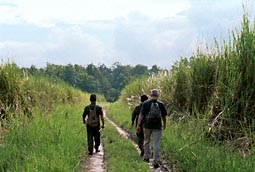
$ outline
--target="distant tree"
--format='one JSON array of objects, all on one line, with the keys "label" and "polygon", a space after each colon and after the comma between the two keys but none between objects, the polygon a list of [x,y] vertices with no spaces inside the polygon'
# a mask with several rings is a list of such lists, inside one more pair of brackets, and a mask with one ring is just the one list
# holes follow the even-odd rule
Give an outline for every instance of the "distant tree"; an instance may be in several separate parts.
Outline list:
[{"label": "distant tree", "polygon": [[143,65],[137,65],[132,69],[131,74],[134,76],[139,76],[148,74],[148,67]]},{"label": "distant tree", "polygon": [[157,65],[153,65],[149,71],[150,74],[157,74],[160,70],[160,69]]},{"label": "distant tree", "polygon": [[119,62],[115,62],[111,67],[107,67],[106,65],[102,64],[98,66],[91,64],[84,66],[79,65],[75,64],[76,65],[69,64],[64,66],[62,65],[58,65],[47,63],[45,68],[38,69],[32,65],[28,70],[29,74],[33,75],[38,74],[45,75],[52,78],[62,80],[66,82],[74,87],[80,88],[82,90],[86,92],[95,93],[99,93],[104,95],[107,101],[111,102],[115,101],[119,98],[121,90],[133,79],[143,75],[147,75],[152,72],[156,73],[160,70],[155,64],[149,71],[148,68],[149,67],[139,64],[134,67],[129,65],[123,65]]}]

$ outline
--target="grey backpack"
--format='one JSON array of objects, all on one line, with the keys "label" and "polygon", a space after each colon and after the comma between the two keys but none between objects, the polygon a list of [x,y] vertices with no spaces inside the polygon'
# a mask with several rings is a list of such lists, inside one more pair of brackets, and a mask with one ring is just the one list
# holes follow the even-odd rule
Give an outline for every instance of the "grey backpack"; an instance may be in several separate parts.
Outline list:
[{"label": "grey backpack", "polygon": [[145,117],[146,122],[157,122],[161,120],[161,111],[158,103],[156,102],[152,102],[150,108],[149,112]]},{"label": "grey backpack", "polygon": [[88,118],[87,123],[87,124],[92,127],[97,127],[99,124],[99,118],[96,112],[96,107],[94,107],[93,111],[90,107],[89,110]]}]

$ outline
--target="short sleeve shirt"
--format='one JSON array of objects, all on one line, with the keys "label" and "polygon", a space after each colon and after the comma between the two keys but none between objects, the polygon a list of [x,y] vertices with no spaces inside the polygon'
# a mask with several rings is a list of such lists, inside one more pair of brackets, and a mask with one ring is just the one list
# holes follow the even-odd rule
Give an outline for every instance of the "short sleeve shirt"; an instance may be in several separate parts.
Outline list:
[{"label": "short sleeve shirt", "polygon": [[[96,109],[96,113],[98,116],[99,119],[99,116],[103,115],[102,107],[98,105],[94,104],[91,104],[87,106],[84,108],[83,117],[84,120],[89,113],[91,108],[92,111],[95,107]],[[99,122],[98,126],[100,127],[100,119]]]},{"label": "short sleeve shirt", "polygon": [[[164,117],[166,117],[167,113],[165,106],[163,103],[163,102],[153,99],[145,101],[142,105],[141,111],[141,115],[142,114],[144,119],[145,119],[146,115],[148,115],[149,111],[150,111],[150,107],[153,102],[157,102],[159,106],[161,112],[161,116]],[[147,122],[145,121],[147,120],[143,120],[144,121],[143,126],[144,128],[151,129],[160,129],[161,131],[162,127],[162,120],[155,122]]]}]

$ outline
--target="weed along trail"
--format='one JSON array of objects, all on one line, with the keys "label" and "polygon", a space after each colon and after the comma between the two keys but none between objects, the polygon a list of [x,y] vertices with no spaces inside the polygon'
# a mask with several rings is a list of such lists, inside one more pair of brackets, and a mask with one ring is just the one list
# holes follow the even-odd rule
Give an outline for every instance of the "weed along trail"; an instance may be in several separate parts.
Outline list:
[{"label": "weed along trail", "polygon": [[[113,125],[121,136],[126,139],[129,139],[130,140],[137,151],[138,155],[140,155],[140,151],[135,141],[134,141],[132,136],[122,128],[120,127],[114,122],[109,118],[106,116],[105,115],[105,119],[107,119],[109,123]],[[162,163],[160,168],[156,169],[153,168],[152,163],[152,159],[150,159],[149,168],[151,169],[148,171],[157,172],[168,172],[177,171],[173,169],[171,169],[169,168],[166,162],[164,162]],[[142,160],[141,158],[141,163],[146,163],[142,161]]]}]

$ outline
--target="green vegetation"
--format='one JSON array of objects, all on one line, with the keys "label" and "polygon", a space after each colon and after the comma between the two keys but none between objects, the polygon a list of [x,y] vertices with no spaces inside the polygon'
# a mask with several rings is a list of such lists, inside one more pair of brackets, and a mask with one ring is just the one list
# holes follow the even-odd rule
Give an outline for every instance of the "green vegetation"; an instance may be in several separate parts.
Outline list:
[{"label": "green vegetation", "polygon": [[[192,120],[192,118],[189,118],[188,122],[181,121],[177,122],[169,119],[167,122],[167,128],[163,132],[161,144],[161,157],[171,163],[177,164],[180,171],[206,171],[210,172],[221,171],[253,171],[255,164],[254,147],[247,149],[239,149],[240,144],[245,147],[247,143],[245,139],[240,139],[235,142],[235,147],[232,142],[232,144],[218,144],[215,140],[204,137],[206,131],[204,128],[206,121],[202,120]],[[108,116],[115,121],[118,125],[122,127],[133,135],[135,135],[135,128],[131,126],[131,111],[125,102],[120,102],[120,101],[111,105],[108,109]],[[106,146],[109,144],[105,141]]]},{"label": "green vegetation", "polygon": [[132,128],[131,123],[131,110],[127,105],[120,101],[118,101],[111,105],[107,108],[107,113],[108,117],[118,124],[121,127],[125,129],[130,133],[131,133],[133,129],[135,132],[135,128]]},{"label": "green vegetation", "polygon": [[39,171],[43,172],[54,171],[68,172],[73,171],[78,171],[78,167],[81,154],[86,150],[86,135],[85,128],[82,124],[81,116],[83,108],[81,105],[72,106],[68,106],[58,106],[53,108],[50,113],[38,109],[34,111],[34,119],[29,119],[17,120],[11,127],[2,144],[0,147],[0,171],[7,172],[18,172],[23,171],[30,172]]},{"label": "green vegetation", "polygon": [[18,68],[16,64],[6,64],[0,66],[0,115],[0,124],[8,124],[8,121],[12,120],[12,118],[18,118],[29,117],[33,116],[32,108],[37,107],[42,109],[46,111],[50,111],[53,106],[66,103],[70,104],[74,104],[78,102],[82,102],[87,101],[87,95],[81,91],[71,87],[67,84],[63,82],[43,77],[34,77],[27,74],[25,70]]},{"label": "green vegetation", "polygon": [[[161,154],[169,161],[174,161],[179,167],[180,171],[253,171],[254,167],[254,133],[255,91],[255,74],[254,70],[255,62],[254,58],[255,54],[255,27],[250,24],[246,15],[244,15],[242,26],[239,32],[233,32],[228,43],[224,41],[222,46],[216,42],[216,48],[212,50],[207,49],[207,53],[200,50],[189,59],[183,58],[173,66],[170,72],[161,73],[157,75],[137,80],[126,86],[122,92],[121,98],[122,102],[132,108],[139,102],[139,96],[145,93],[149,94],[149,90],[153,88],[159,88],[161,91],[161,99],[167,107],[170,117],[168,123],[167,130],[163,133]],[[130,115],[122,115],[122,122],[118,120],[121,117],[113,116],[120,125],[125,126],[123,121],[130,121]],[[112,109],[119,106],[117,103],[112,105]],[[126,111],[122,108],[121,112]]]},{"label": "green vegetation", "polygon": [[104,95],[107,101],[112,102],[116,101],[119,98],[121,90],[132,80],[137,77],[144,75],[148,75],[152,73],[158,73],[159,69],[155,64],[149,70],[148,67],[143,65],[129,66],[131,65],[122,65],[117,62],[110,67],[108,67],[103,64],[97,66],[93,64],[90,64],[85,67],[80,65],[72,65],[70,64],[66,66],[59,65],[49,64],[44,68],[37,69],[34,65],[25,69],[28,73],[36,76],[41,75],[64,81],[73,87],[78,88],[86,92],[93,93],[98,93]]},{"label": "green vegetation", "polygon": [[[149,89],[156,88],[161,90],[160,100],[164,102],[167,108],[169,116],[167,123],[167,129],[163,132],[161,156],[169,162],[176,163],[181,171],[254,171],[254,132],[255,124],[254,120],[255,106],[255,26],[251,24],[245,14],[240,30],[232,33],[228,42],[224,41],[220,44],[216,42],[215,49],[203,51],[199,50],[189,59],[183,58],[172,67],[171,71],[159,71],[156,65],[151,69],[141,65],[133,66],[123,66],[118,63],[109,68],[103,65],[97,66],[91,64],[86,67],[69,65],[65,66],[48,64],[46,68],[38,69],[34,67],[20,69],[14,64],[0,65],[0,136],[1,140],[0,151],[0,171],[76,171],[82,150],[86,150],[84,127],[81,123],[81,115],[83,108],[78,103],[88,103],[88,95],[72,87],[79,88],[84,91],[100,93],[106,96],[107,101],[116,101],[120,95],[120,100],[111,105],[108,109],[109,117],[129,132],[135,135],[135,128],[131,128],[131,113],[135,105],[139,103],[140,95],[149,93]],[[107,171],[145,171],[149,169],[146,163],[142,163],[141,159],[130,142],[117,136],[117,132],[109,123],[103,133]],[[100,101],[104,100],[104,96],[99,96]]]},{"label": "green vegetation", "polygon": [[238,150],[238,144],[244,144],[248,143],[244,140],[239,140],[235,147],[228,144],[219,144],[213,140],[209,140],[203,137],[205,131],[203,131],[203,125],[201,125],[192,120],[185,123],[177,123],[172,121],[168,121],[167,125],[167,129],[163,132],[161,152],[162,156],[170,162],[176,163],[180,170],[181,171],[206,171],[210,172],[221,171],[227,172],[254,171],[255,163],[254,148],[243,150]]},{"label": "green vegetation", "polygon": [[[30,77],[25,71],[20,69],[14,64],[7,64],[0,66],[0,107],[1,111],[0,126],[0,155],[0,171],[77,171],[81,153],[86,149],[86,134],[82,123],[81,116],[83,109],[79,103],[88,104],[89,96],[80,91],[69,86],[66,83],[43,77]],[[104,98],[99,96],[100,99]]]},{"label": "green vegetation", "polygon": [[148,165],[142,161],[130,140],[128,140],[119,135],[117,131],[114,126],[113,126],[107,122],[106,123],[106,128],[102,131],[105,153],[106,167],[106,171],[111,172],[117,172],[136,171],[141,172],[148,171],[149,169]]},{"label": "green vegetation", "polygon": [[169,113],[172,114],[172,118],[176,120],[192,117],[197,119],[208,120],[210,127],[207,134],[218,140],[233,140],[242,137],[246,137],[251,138],[254,131],[254,125],[255,99],[255,82],[254,71],[255,62],[254,58],[255,54],[255,27],[251,25],[246,16],[244,16],[242,26],[240,33],[233,32],[233,38],[229,40],[229,45],[225,41],[222,47],[216,42],[216,48],[211,53],[199,51],[189,59],[182,59],[173,66],[169,74],[165,73],[161,73],[155,76],[135,81],[129,85],[123,90],[122,99],[131,98],[129,103],[134,104],[142,93],[148,93],[148,90],[155,87],[160,89],[162,94],[161,99],[167,105]]}]

